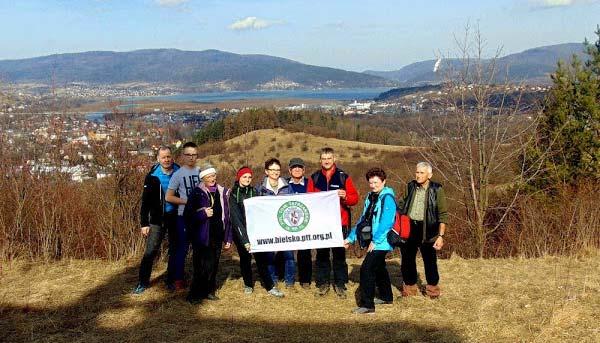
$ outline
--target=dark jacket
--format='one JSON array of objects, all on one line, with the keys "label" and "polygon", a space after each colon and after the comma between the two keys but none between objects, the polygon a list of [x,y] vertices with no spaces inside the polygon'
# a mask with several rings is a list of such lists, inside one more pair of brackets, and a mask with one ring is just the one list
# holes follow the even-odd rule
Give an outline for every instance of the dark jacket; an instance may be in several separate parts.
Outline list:
[{"label": "dark jacket", "polygon": [[[212,206],[209,192],[203,181],[196,186],[188,197],[185,207],[184,214],[187,229],[192,241],[198,239],[203,246],[209,246],[210,220],[204,209]],[[222,216],[224,235],[223,241],[226,243],[232,243],[232,236],[229,209],[229,189],[225,188],[221,185],[217,185],[219,195],[219,199],[222,209]]]},{"label": "dark jacket", "polygon": [[323,169],[312,174],[311,178],[314,182],[309,184],[308,188],[308,192],[328,191],[344,189],[346,192],[346,199],[340,199],[340,203],[341,219],[342,225],[348,227],[351,223],[351,215],[350,206],[354,206],[358,203],[359,197],[358,193],[353,184],[352,180],[349,175],[342,170],[334,166],[334,173],[328,181]]},{"label": "dark jacket", "polygon": [[[166,190],[162,189],[160,181],[158,177],[153,174],[160,168],[160,164],[156,163],[145,177],[141,200],[140,213],[140,223],[141,227],[145,227],[151,224],[156,225],[163,226],[163,221],[165,213],[165,196]],[[180,167],[176,164],[173,164],[173,173]]]},{"label": "dark jacket", "polygon": [[[426,195],[425,214],[423,224],[423,235],[422,242],[434,240],[439,234],[439,223],[447,223],[448,216],[447,214],[445,194],[441,184],[431,181],[430,180]],[[400,199],[399,202],[398,207],[401,214],[408,214],[411,204],[414,199],[415,191],[419,184],[414,180],[407,184],[407,188],[404,198]]]},{"label": "dark jacket", "polygon": [[257,189],[258,195],[263,196],[270,195],[268,196],[277,195],[284,195],[292,194],[292,193],[286,180],[285,179],[280,177],[279,180],[283,182],[281,184],[282,186],[277,190],[277,194],[275,194],[272,190],[267,187],[268,179],[268,177],[264,177],[263,181],[257,186]]},{"label": "dark jacket", "polygon": [[258,193],[253,186],[243,187],[240,186],[238,181],[235,181],[234,185],[229,194],[229,203],[230,209],[229,213],[232,230],[242,244],[250,243],[248,237],[247,232],[245,211],[245,207],[243,203],[244,200],[258,195]]}]

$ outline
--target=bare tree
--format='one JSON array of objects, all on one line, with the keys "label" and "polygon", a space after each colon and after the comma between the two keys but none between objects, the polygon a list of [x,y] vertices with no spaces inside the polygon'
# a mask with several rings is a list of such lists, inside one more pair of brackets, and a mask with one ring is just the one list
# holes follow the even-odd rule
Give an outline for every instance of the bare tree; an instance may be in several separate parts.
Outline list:
[{"label": "bare tree", "polygon": [[457,213],[452,213],[456,225],[467,226],[471,241],[475,246],[478,257],[484,257],[489,237],[501,227],[513,209],[521,192],[525,175],[532,175],[518,165],[519,155],[532,137],[530,133],[537,122],[535,110],[525,108],[522,103],[523,87],[512,83],[502,76],[497,64],[502,49],[497,49],[493,57],[488,59],[484,58],[486,46],[478,28],[473,29],[467,26],[463,37],[454,37],[460,56],[454,59],[442,59],[439,71],[444,74],[442,92],[437,102],[438,114],[421,118],[420,125],[414,144],[418,146],[429,145],[429,149],[419,149],[423,158],[433,163],[444,184],[448,188],[449,200],[459,205]]}]

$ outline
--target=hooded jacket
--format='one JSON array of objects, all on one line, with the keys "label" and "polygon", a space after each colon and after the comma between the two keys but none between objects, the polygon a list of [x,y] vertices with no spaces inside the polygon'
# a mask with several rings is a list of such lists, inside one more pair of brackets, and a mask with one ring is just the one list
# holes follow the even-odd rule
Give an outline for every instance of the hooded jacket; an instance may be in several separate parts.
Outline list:
[{"label": "hooded jacket", "polygon": [[[162,172],[160,164],[156,162],[145,177],[141,200],[140,213],[140,224],[142,228],[151,225],[149,224],[163,226],[166,204],[165,197],[166,189],[162,188],[158,173]],[[175,171],[179,169],[179,165],[173,163],[173,170],[170,176],[172,176]],[[176,211],[176,206],[174,206],[173,211]]]},{"label": "hooded jacket", "polygon": [[[374,250],[390,251],[393,250],[392,246],[388,243],[387,236],[395,221],[396,208],[395,194],[392,188],[385,186],[380,192],[374,208],[374,214],[371,225],[372,229],[372,241],[374,245]],[[370,198],[370,192],[367,196],[361,216],[358,221],[359,224],[365,216],[370,204],[369,200]],[[355,225],[351,230],[347,239],[349,243],[354,244],[357,238],[356,227]]]}]

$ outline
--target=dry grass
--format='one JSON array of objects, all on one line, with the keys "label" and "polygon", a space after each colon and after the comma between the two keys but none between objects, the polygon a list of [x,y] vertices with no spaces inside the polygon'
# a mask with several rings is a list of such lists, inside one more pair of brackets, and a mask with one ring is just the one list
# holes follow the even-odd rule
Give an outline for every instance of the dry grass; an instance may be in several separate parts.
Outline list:
[{"label": "dry grass", "polygon": [[[261,166],[268,158],[275,157],[281,160],[285,168],[287,161],[293,157],[299,157],[316,167],[318,163],[319,149],[328,146],[336,150],[336,158],[340,165],[354,164],[358,162],[365,163],[379,162],[386,159],[386,155],[390,153],[402,153],[415,152],[418,148],[410,147],[376,144],[359,142],[316,136],[301,132],[290,132],[283,129],[264,129],[253,131],[226,141],[220,146],[218,151],[222,153],[205,156],[201,161],[210,161],[215,165],[229,169],[236,170],[240,165],[245,164],[253,166]],[[237,157],[228,159],[228,155]],[[241,158],[243,163],[239,163]]]},{"label": "dry grass", "polygon": [[[168,294],[162,285],[162,268],[153,274],[154,286],[140,296],[129,295],[137,279],[137,267],[133,262],[67,261],[49,264],[18,262],[3,263],[0,285],[0,341],[72,341],[81,342],[118,341],[285,342],[342,341],[383,342],[598,342],[600,338],[597,316],[600,305],[600,255],[581,259],[548,257],[539,259],[464,260],[456,257],[440,261],[443,295],[438,301],[420,297],[396,300],[393,305],[378,305],[376,315],[358,316],[349,313],[355,305],[354,299],[339,300],[331,293],[321,299],[316,299],[311,291],[301,290],[287,292],[284,299],[270,298],[258,284],[253,295],[244,295],[235,257],[226,256],[222,262],[220,300],[193,307],[184,301],[185,293]],[[360,259],[350,259],[351,280],[350,293],[356,291]],[[396,288],[400,283],[398,262],[396,258],[389,261],[389,268]]]}]

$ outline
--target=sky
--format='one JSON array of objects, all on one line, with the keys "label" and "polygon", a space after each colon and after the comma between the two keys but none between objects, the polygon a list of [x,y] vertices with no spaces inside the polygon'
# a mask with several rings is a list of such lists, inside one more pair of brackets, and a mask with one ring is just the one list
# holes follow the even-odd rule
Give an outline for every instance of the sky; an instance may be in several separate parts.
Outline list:
[{"label": "sky", "polygon": [[600,0],[466,0],[462,1],[346,0],[230,0],[0,0],[0,60],[27,58],[55,54],[89,51],[128,51],[140,49],[171,48],[196,51],[214,49],[242,54],[264,54],[287,58],[303,63],[355,71],[374,70],[396,70],[408,64],[441,56],[457,56],[456,37],[463,37],[468,25],[473,33],[477,27],[484,42],[484,53],[489,57],[500,49],[500,55],[515,53],[534,47],[596,39],[594,32],[600,21]]}]

